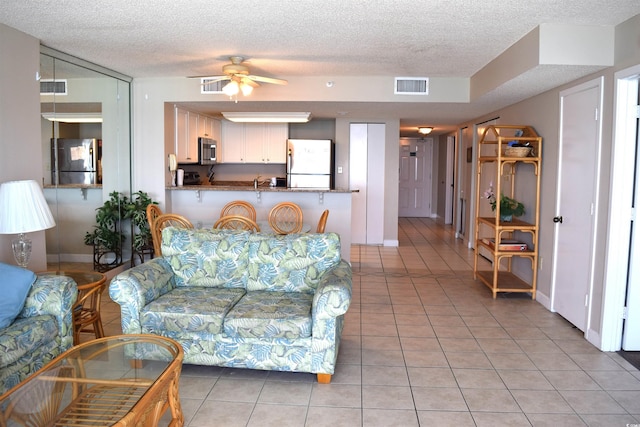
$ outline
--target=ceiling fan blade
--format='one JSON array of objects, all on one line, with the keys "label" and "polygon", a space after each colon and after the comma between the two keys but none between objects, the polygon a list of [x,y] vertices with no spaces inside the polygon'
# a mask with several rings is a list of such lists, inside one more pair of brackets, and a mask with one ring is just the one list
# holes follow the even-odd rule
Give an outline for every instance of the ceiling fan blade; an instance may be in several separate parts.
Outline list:
[{"label": "ceiling fan blade", "polygon": [[285,80],[279,79],[260,76],[251,75],[247,75],[246,78],[256,81],[261,82],[275,84],[283,85],[287,85],[289,83]]},{"label": "ceiling fan blade", "polygon": [[207,76],[197,77],[202,80],[206,80],[206,82],[201,84],[208,84],[213,83],[224,80],[229,80],[230,76],[225,75],[223,76]]},{"label": "ceiling fan blade", "polygon": [[258,83],[251,79],[247,77],[243,77],[241,80],[241,82],[250,86],[254,88],[260,86]]}]

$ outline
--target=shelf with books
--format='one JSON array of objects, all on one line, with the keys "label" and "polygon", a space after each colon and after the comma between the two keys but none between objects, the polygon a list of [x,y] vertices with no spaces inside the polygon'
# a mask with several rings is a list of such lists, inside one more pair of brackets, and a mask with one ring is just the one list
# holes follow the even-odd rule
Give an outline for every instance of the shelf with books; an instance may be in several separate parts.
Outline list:
[{"label": "shelf with books", "polygon": [[[495,299],[498,292],[522,292],[531,294],[533,300],[536,296],[540,193],[540,180],[542,145],[542,139],[531,126],[507,125],[491,125],[486,128],[478,144],[476,179],[474,279],[478,279],[490,288]],[[485,258],[490,264],[489,269],[481,258]],[[514,215],[509,221],[505,220],[508,214]],[[522,198],[522,203],[516,199],[516,194]],[[530,264],[530,271],[527,267],[527,260]]]}]

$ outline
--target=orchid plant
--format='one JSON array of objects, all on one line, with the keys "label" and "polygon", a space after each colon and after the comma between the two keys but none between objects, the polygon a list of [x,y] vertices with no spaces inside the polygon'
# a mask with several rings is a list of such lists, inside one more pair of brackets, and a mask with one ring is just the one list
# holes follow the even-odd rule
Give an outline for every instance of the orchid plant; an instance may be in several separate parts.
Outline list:
[{"label": "orchid plant", "polygon": [[[500,216],[521,216],[525,213],[525,209],[524,205],[516,200],[505,195],[501,194],[500,201]],[[489,200],[493,212],[496,210],[497,199],[493,187],[493,182],[491,182],[489,188],[483,193],[483,197]]]}]

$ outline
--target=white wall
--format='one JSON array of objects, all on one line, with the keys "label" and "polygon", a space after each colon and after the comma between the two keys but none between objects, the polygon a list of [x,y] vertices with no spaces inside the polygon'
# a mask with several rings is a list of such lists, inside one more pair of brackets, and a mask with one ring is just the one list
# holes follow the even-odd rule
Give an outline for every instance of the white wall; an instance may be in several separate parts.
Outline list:
[{"label": "white wall", "polygon": [[[0,87],[0,143],[2,147],[0,158],[0,182],[15,180],[33,179],[40,183],[43,183],[43,161],[40,146],[40,113],[39,82],[35,79],[40,66],[39,56],[40,52],[39,40],[0,23]],[[29,268],[34,271],[46,270],[45,232],[28,233],[28,236],[33,242],[33,251]],[[0,261],[15,264],[10,242],[16,235],[0,235]]]}]

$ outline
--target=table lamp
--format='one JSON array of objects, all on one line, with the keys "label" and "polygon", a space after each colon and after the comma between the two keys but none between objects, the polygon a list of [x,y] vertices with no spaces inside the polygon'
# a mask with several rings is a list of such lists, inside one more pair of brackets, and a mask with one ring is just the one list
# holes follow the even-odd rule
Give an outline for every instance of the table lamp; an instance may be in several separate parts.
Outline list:
[{"label": "table lamp", "polygon": [[0,186],[0,234],[19,234],[18,238],[12,241],[14,256],[17,264],[24,268],[28,265],[31,256],[32,244],[31,240],[25,237],[25,233],[40,231],[51,228],[56,225],[41,188],[35,180],[3,182]]}]

